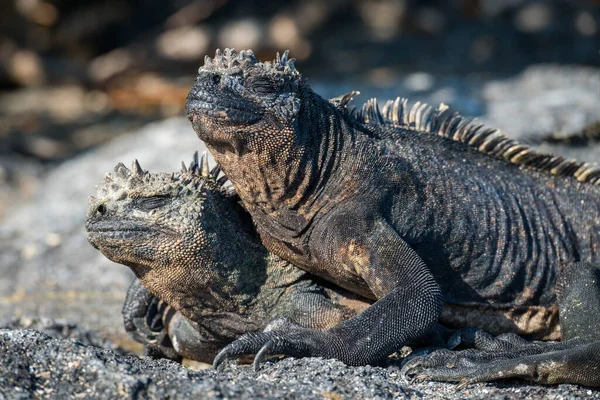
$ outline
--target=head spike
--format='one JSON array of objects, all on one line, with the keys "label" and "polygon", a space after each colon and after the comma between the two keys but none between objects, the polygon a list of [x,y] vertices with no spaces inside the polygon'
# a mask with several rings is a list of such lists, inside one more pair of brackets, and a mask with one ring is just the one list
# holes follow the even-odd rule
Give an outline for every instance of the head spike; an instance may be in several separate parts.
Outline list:
[{"label": "head spike", "polygon": [[191,173],[194,174],[198,171],[199,167],[198,155],[198,151],[195,151],[194,156],[193,154],[193,159],[188,168]]},{"label": "head spike", "polygon": [[296,59],[294,58],[292,58],[287,61],[287,68],[294,73],[297,74],[297,71],[295,69],[295,63]]},{"label": "head spike", "polygon": [[181,168],[182,166],[181,170],[182,174],[184,174],[188,172],[188,170],[183,160],[181,163]]},{"label": "head spike", "polygon": [[203,170],[204,160],[206,152],[205,154],[205,151],[201,157],[200,155],[199,163],[199,167],[200,165],[199,169],[202,174],[204,172],[200,170]]},{"label": "head spike", "polygon": [[131,170],[132,170],[134,175],[143,175],[144,173],[144,172],[139,163],[137,159],[134,159],[132,163],[132,165]]},{"label": "head spike", "polygon": [[208,161],[208,155],[206,151],[203,154],[201,162],[202,167],[201,168],[201,175],[204,177],[209,177],[210,175],[210,171]]},{"label": "head spike", "polygon": [[228,181],[228,177],[227,176],[223,176],[217,180],[217,185],[221,187]]},{"label": "head spike", "polygon": [[214,179],[216,179],[217,178],[221,171],[221,169],[219,165],[216,165],[210,172],[210,176]]},{"label": "head spike", "polygon": [[125,178],[129,178],[131,176],[131,172],[123,163],[119,162],[114,168],[114,172],[117,177]]},{"label": "head spike", "polygon": [[219,67],[223,67],[224,65],[224,60],[223,53],[220,48],[216,49],[215,56],[213,62],[214,66]]}]

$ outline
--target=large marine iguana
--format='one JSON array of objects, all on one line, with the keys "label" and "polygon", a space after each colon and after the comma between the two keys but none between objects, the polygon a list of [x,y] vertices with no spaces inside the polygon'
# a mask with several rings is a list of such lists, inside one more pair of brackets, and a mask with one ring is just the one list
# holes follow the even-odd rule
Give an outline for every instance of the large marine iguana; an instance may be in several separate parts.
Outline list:
[{"label": "large marine iguana", "polygon": [[[600,337],[600,288],[598,273],[600,234],[599,168],[553,155],[541,154],[497,132],[431,107],[417,106],[409,110],[398,100],[388,102],[380,113],[375,100],[356,113],[346,107],[353,94],[341,98],[336,106],[314,93],[285,53],[271,62],[260,63],[249,50],[238,53],[228,49],[205,61],[187,98],[186,112],[196,133],[203,140],[233,184],[267,249],[305,270],[376,302],[362,313],[324,332],[292,325],[268,332],[247,334],[226,347],[215,359],[215,367],[229,357],[257,353],[256,363],[269,352],[292,355],[337,358],[350,365],[377,363],[402,345],[427,333],[440,318],[443,303],[460,308],[482,303],[501,314],[508,309],[551,309],[558,304],[560,310],[563,340],[573,337]],[[600,340],[583,345],[572,341],[573,352],[547,352],[532,360],[525,357],[516,361],[529,368],[512,369],[498,360],[500,372],[548,383],[573,380],[587,385],[600,385]],[[492,372],[476,375],[458,365],[451,377],[431,368],[420,374],[451,379],[483,380],[495,377]],[[552,374],[542,373],[550,367]]]},{"label": "large marine iguana", "polygon": [[238,198],[230,187],[225,187],[226,177],[218,178],[219,168],[209,171],[206,159],[199,161],[196,153],[193,161],[176,173],[159,173],[151,174],[134,161],[130,170],[120,162],[111,173],[107,174],[89,203],[86,222],[89,242],[111,260],[129,266],[138,279],[131,284],[123,310],[126,330],[144,344],[148,354],[178,360],[182,357],[211,363],[218,351],[245,333],[259,331],[288,323],[298,324],[313,329],[327,329],[356,314],[371,304],[368,300],[323,282],[267,251],[259,241],[248,214],[240,207]]}]

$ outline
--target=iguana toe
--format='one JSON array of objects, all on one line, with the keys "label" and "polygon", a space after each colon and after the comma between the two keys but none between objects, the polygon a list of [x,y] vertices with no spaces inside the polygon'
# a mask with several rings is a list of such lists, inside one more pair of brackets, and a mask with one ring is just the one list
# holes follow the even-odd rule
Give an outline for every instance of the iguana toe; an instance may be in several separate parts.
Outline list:
[{"label": "iguana toe", "polygon": [[143,344],[147,344],[156,343],[161,333],[162,329],[154,330],[149,326],[145,317],[137,317],[132,319],[132,323],[133,323],[135,327],[135,331],[131,331],[130,334],[136,341]]},{"label": "iguana toe", "polygon": [[331,350],[340,347],[335,345],[337,338],[332,334],[326,331],[321,331],[295,326],[292,328],[288,327],[284,330],[277,330],[255,333],[249,333],[242,336],[224,348],[214,359],[213,366],[216,369],[229,359],[238,357],[245,355],[256,354],[253,365],[254,369],[257,370],[261,362],[270,354],[280,354],[299,358],[307,357],[341,358]]},{"label": "iguana toe", "polygon": [[178,361],[182,358],[173,348],[167,329],[163,323],[163,317],[167,314],[168,305],[154,296],[136,279],[131,284],[124,303],[122,312],[126,331],[138,342],[144,345],[144,354],[154,358],[166,358]]},{"label": "iguana toe", "polygon": [[278,332],[270,331],[272,332],[249,333],[242,336],[221,350],[214,359],[213,368],[218,369],[220,365],[232,358],[236,358],[245,355],[256,354],[253,364],[254,370],[258,370],[260,362],[264,360],[269,353],[273,353],[275,349],[280,348],[277,344],[280,340],[277,339]]},{"label": "iguana toe", "polygon": [[401,371],[402,377],[408,380],[412,375],[417,379],[430,379],[440,381],[460,382],[459,389],[473,383],[484,382],[510,378],[524,379],[544,384],[571,383],[592,386],[598,386],[597,376],[600,372],[600,366],[595,361],[600,353],[600,341],[591,339],[580,338],[560,343],[530,343],[519,350],[515,349],[508,351],[503,350],[495,351],[472,349],[458,352],[446,350],[437,351],[425,356],[416,357],[406,362]]}]

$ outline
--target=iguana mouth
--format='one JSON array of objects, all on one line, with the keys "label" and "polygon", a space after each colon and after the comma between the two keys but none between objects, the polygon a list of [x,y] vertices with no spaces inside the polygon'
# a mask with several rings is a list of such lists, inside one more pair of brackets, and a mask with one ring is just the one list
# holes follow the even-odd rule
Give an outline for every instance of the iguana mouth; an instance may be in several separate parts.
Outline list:
[{"label": "iguana mouth", "polygon": [[115,221],[90,221],[86,222],[86,228],[88,232],[88,237],[91,242],[118,241],[152,236],[158,233],[156,229],[141,225],[134,222],[121,220],[116,223]]},{"label": "iguana mouth", "polygon": [[128,239],[134,237],[138,237],[143,236],[142,233],[150,231],[142,230],[134,230],[136,229],[130,230],[117,229],[113,230],[102,230],[94,231],[92,230],[88,233],[112,239]]},{"label": "iguana mouth", "polygon": [[238,124],[251,124],[261,119],[264,116],[259,107],[247,102],[241,102],[238,100],[218,97],[203,91],[199,91],[190,94],[186,103],[186,114],[189,120],[193,121],[194,117],[200,115],[204,115],[227,122]]}]

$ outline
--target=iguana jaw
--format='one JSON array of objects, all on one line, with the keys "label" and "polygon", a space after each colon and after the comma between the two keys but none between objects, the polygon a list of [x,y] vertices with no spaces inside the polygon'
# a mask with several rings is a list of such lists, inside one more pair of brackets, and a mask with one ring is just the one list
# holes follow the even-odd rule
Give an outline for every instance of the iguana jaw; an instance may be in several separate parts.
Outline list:
[{"label": "iguana jaw", "polygon": [[214,117],[207,114],[189,114],[188,118],[191,122],[194,130],[200,139],[217,148],[226,148],[237,154],[240,154],[245,146],[243,145],[244,140],[235,133],[235,125],[219,117]]},{"label": "iguana jaw", "polygon": [[190,91],[186,105],[186,114],[192,123],[195,116],[202,115],[233,125],[246,125],[255,123],[264,116],[259,107],[242,99],[232,99],[211,95],[208,91],[200,90],[195,91]]},{"label": "iguana jaw", "polygon": [[86,229],[88,232],[88,236],[91,242],[100,242],[108,240],[112,241],[137,239],[147,237],[153,233],[154,229],[150,227],[137,223],[134,221],[122,219],[120,220],[116,219],[111,221],[95,221],[87,219],[86,224]]},{"label": "iguana jaw", "polygon": [[88,218],[85,225],[88,233],[88,240],[91,245],[102,252],[106,257],[115,262],[121,263],[125,262],[148,267],[164,264],[165,260],[165,254],[156,251],[164,238],[168,236],[174,240],[179,235],[170,229],[153,226],[145,226],[143,222],[125,218],[108,218],[104,219]]}]

